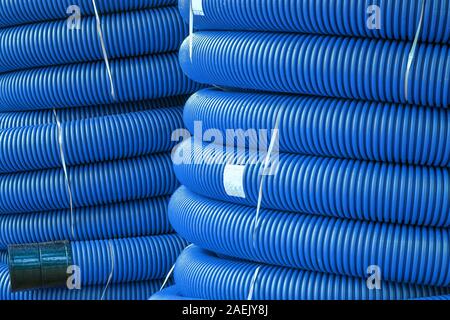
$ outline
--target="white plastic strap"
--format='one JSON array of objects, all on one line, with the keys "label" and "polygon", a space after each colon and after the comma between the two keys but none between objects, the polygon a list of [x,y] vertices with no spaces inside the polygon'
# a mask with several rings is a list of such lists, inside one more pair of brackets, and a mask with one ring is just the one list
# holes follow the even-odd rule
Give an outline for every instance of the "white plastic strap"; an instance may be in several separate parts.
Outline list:
[{"label": "white plastic strap", "polygon": [[226,164],[223,175],[223,182],[225,191],[229,196],[242,198],[246,198],[244,187],[244,181],[245,165],[240,165]]},{"label": "white plastic strap", "polygon": [[203,0],[192,0],[192,10],[194,15],[204,16],[203,5]]},{"label": "white plastic strap", "polygon": [[56,109],[53,109],[53,113],[55,118],[58,131],[58,141],[60,152],[60,157],[64,174],[65,176],[65,181],[68,194],[69,198],[71,224],[70,228],[71,230],[72,238],[75,239],[74,221],[73,208],[73,198],[71,188],[70,179],[67,168],[63,146],[63,141],[62,128],[61,123],[58,117]]},{"label": "white plastic strap", "polygon": [[254,223],[253,236],[253,247],[256,248],[257,236],[257,232],[259,228],[260,220],[260,212],[262,203],[263,195],[263,191],[264,181],[267,175],[271,175],[271,170],[269,170],[271,157],[279,138],[279,127],[281,119],[281,113],[278,113],[276,120],[275,127],[273,130],[271,139],[267,154],[264,160],[263,164],[263,168],[261,174],[261,181],[260,181],[257,205]]},{"label": "white plastic strap", "polygon": [[194,15],[203,16],[204,16],[203,5],[203,0],[190,0],[189,17],[189,55],[191,63],[192,63],[193,51],[193,44],[194,24]]},{"label": "white plastic strap", "polygon": [[109,250],[111,259],[111,270],[106,284],[101,296],[101,299],[99,300],[104,300],[105,295],[110,284],[112,280],[113,275],[115,266],[115,258],[114,249],[111,240],[108,241],[109,246]]},{"label": "white plastic strap", "polygon": [[98,35],[101,45],[104,59],[110,83],[110,90],[113,100],[116,100],[116,97],[114,84],[111,70],[107,52],[105,44],[101,26],[100,16],[99,16],[95,0],[92,0],[93,5],[97,23],[97,31]]},{"label": "white plastic strap", "polygon": [[173,264],[165,278],[161,286],[159,291],[162,291],[164,289],[168,282],[170,278],[173,273],[175,266],[175,264]]},{"label": "white plastic strap", "polygon": [[261,267],[259,265],[255,270],[255,271],[252,278],[250,286],[249,291],[247,298],[247,300],[253,300],[254,291],[256,283],[257,278]]},{"label": "white plastic strap", "polygon": [[[170,278],[174,271],[176,263],[174,263],[170,269],[163,282],[159,290],[160,291],[162,291],[164,289],[168,282]],[[194,245],[195,244],[191,244],[184,248],[184,250],[186,250]]]},{"label": "white plastic strap", "polygon": [[193,41],[194,25],[194,21],[193,23],[194,17],[193,5],[192,0],[190,1],[189,20],[189,55],[191,63],[192,63],[193,51]]},{"label": "white plastic strap", "polygon": [[426,4],[426,0],[422,1],[421,13],[418,27],[408,58],[406,73],[405,78],[405,96],[408,103],[410,101],[409,96],[409,81],[411,69],[413,64],[418,43],[422,28],[424,15]]}]

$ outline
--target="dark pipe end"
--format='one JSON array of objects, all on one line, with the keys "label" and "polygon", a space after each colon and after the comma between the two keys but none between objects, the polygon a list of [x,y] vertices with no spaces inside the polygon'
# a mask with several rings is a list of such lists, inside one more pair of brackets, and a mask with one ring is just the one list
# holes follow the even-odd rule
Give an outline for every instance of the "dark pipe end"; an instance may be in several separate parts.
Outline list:
[{"label": "dark pipe end", "polygon": [[61,287],[65,286],[68,278],[67,268],[73,264],[73,257],[70,242],[66,241],[32,244],[10,245],[8,247],[9,267],[11,283],[11,290],[14,292],[26,290],[55,287]]}]

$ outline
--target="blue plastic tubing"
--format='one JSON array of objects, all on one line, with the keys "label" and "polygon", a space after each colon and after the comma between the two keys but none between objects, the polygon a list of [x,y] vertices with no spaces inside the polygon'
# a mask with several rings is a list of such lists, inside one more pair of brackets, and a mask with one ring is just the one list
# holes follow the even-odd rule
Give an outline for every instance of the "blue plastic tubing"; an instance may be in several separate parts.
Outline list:
[{"label": "blue plastic tubing", "polygon": [[[0,0],[0,27],[4,27],[28,23],[50,20],[65,19],[74,14],[73,10],[69,10],[74,5],[79,7],[82,17],[89,15],[94,15],[94,8],[91,0],[43,0],[38,2],[27,0]],[[123,1],[95,0],[99,14],[104,14],[125,11],[140,10],[155,7],[172,5],[176,5],[177,0],[131,0]]]},{"label": "blue plastic tubing", "polygon": [[[52,65],[103,60],[101,44],[98,37],[96,17],[83,17],[80,21],[80,30],[69,30],[66,20],[21,26],[12,28],[0,29],[0,72]],[[129,12],[102,16],[102,32],[105,43],[106,50],[110,59],[167,52],[177,51],[182,41],[187,34],[187,27],[180,16],[176,7],[169,7],[155,9]]]},{"label": "blue plastic tubing", "polygon": [[[155,109],[184,106],[188,96],[183,95],[143,101],[111,104],[92,107],[82,107],[57,110],[56,114],[61,124],[67,122],[89,119],[106,116],[111,116]],[[38,110],[18,112],[8,112],[0,113],[0,130],[31,126],[35,126],[53,124],[57,124],[55,112],[49,108],[45,110]]]},{"label": "blue plastic tubing", "polygon": [[188,297],[184,297],[180,295],[180,290],[174,285],[157,292],[149,299],[151,300],[168,301],[172,301],[195,300],[200,300],[194,298]]},{"label": "blue plastic tubing", "polygon": [[0,251],[0,267],[2,263],[3,264],[8,264],[8,255],[7,251],[1,250]]},{"label": "blue plastic tubing", "polygon": [[[424,0],[338,0],[334,1],[322,0],[263,0],[259,1],[249,0],[203,0],[203,15],[194,16],[195,28],[205,30],[245,30],[327,34],[331,35],[354,36],[366,38],[380,38],[412,41],[417,33]],[[425,1],[422,30],[419,35],[419,40],[426,42],[433,42],[450,43],[450,2],[441,0]],[[188,22],[190,0],[179,0],[179,8],[184,19]],[[368,28],[374,26],[372,17],[377,17],[373,7],[378,5],[379,12],[380,28]]]},{"label": "blue plastic tubing", "polygon": [[242,129],[241,139],[249,130],[274,129],[279,116],[279,148],[281,152],[354,159],[449,167],[450,163],[450,116],[449,110],[414,106],[302,96],[294,96],[271,94],[228,92],[212,89],[205,89],[196,93],[187,101],[184,111],[184,123],[193,134],[195,122],[200,120],[204,131],[211,129],[220,130],[225,137],[228,129]]},{"label": "blue plastic tubing", "polygon": [[[165,153],[117,161],[97,163],[89,165],[73,167],[68,167],[68,174],[73,200],[72,204],[74,208],[92,206],[166,195],[170,195],[179,185],[173,172],[170,155]],[[70,208],[70,200],[64,172],[62,168],[39,171],[35,171],[13,174],[0,175],[0,214],[24,213],[29,212],[58,210]]]},{"label": "blue plastic tubing", "polygon": [[151,99],[192,93],[202,87],[198,84],[193,82],[184,75],[179,65],[176,52],[167,54],[144,56],[109,61],[115,90],[116,100],[112,97],[110,82],[104,61],[97,62],[50,67],[13,72],[0,75],[0,112],[11,111],[18,111],[85,106]]},{"label": "blue plastic tubing", "polygon": [[[199,246],[217,253],[262,263],[326,273],[366,278],[368,267],[373,265],[381,267],[383,280],[425,285],[450,286],[450,229],[416,227],[392,224],[387,224],[292,213],[261,209],[257,225],[256,208],[218,201],[197,195],[182,186],[172,197],[169,207],[169,220],[176,231],[186,240]],[[176,278],[177,286],[184,281]],[[215,286],[205,286],[212,291]],[[197,274],[206,275],[205,271]],[[183,291],[183,295],[190,295]]]},{"label": "blue plastic tubing", "polygon": [[116,284],[111,284],[105,291],[105,285],[84,287],[80,290],[68,290],[65,288],[45,289],[41,290],[26,291],[14,293],[10,293],[10,282],[8,269],[6,265],[0,265],[0,300],[99,300],[103,297],[104,300],[147,300],[153,293],[157,292],[161,284],[161,280],[155,280]]},{"label": "blue plastic tubing", "polygon": [[113,283],[160,279],[164,277],[175,262],[176,259],[183,249],[187,245],[186,241],[176,234],[168,234],[164,235],[106,240],[71,242],[73,254],[73,264],[79,266],[81,275],[81,284],[88,285],[106,284],[111,273],[112,275],[111,282]]},{"label": "blue plastic tubing", "polygon": [[190,247],[183,252],[177,261],[174,274],[177,289],[183,296],[200,298],[208,300],[247,300],[251,285],[257,268],[260,267],[254,285],[253,300],[400,300],[448,293],[450,289],[397,283],[383,282],[380,290],[369,290],[365,279],[333,275],[266,265],[260,265],[255,263],[219,257],[215,254],[197,247]]},{"label": "blue plastic tubing", "polygon": [[[262,207],[279,210],[361,220],[427,226],[450,227],[450,168],[445,168],[412,166],[342,159],[316,157],[288,154],[280,154],[278,163],[273,164],[277,170],[273,176],[268,176],[263,179],[263,188]],[[225,150],[222,146],[203,144],[193,140],[187,140],[178,146],[173,155],[183,154],[174,166],[175,174],[180,182],[196,193],[220,200],[253,206],[257,204],[265,157],[253,152],[245,152],[241,150]],[[224,171],[227,164],[237,164],[246,166],[242,182],[246,198],[228,196],[224,187]]]},{"label": "blue plastic tubing", "polygon": [[440,296],[434,296],[426,297],[419,299],[416,300],[438,300],[445,301],[450,300],[450,295],[444,295]]},{"label": "blue plastic tubing", "polygon": [[411,70],[407,72],[408,58],[413,43],[328,36],[247,32],[196,32],[193,37],[193,52],[191,60],[189,53],[189,38],[184,41],[180,51],[180,60],[182,68],[190,78],[200,82],[224,86],[277,92],[305,94],[399,103],[407,103],[439,107],[448,107],[450,100],[450,48],[445,45],[418,44]]},{"label": "blue plastic tubing", "polygon": [[60,123],[60,127],[55,124],[50,124],[38,126],[30,126],[4,130],[0,130],[0,173],[35,170],[61,167],[61,146],[59,142],[61,137],[66,164],[70,166],[105,161],[134,157],[160,152],[169,152],[175,144],[171,140],[172,132],[183,126],[181,107],[174,107],[101,117],[91,119]]},{"label": "blue plastic tubing", "polygon": [[10,244],[21,244],[68,240],[74,241],[81,240],[91,240],[159,235],[174,232],[169,223],[167,213],[169,197],[152,198],[94,207],[77,208],[72,211],[62,210],[54,212],[45,212],[26,214],[0,215],[0,250],[5,248]]}]

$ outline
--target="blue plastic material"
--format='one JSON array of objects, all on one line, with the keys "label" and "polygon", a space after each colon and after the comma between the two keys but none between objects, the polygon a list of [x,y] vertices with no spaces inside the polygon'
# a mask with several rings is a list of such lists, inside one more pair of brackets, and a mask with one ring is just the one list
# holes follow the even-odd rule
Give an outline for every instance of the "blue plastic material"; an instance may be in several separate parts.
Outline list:
[{"label": "blue plastic material", "polygon": [[[176,189],[178,183],[174,174],[169,154],[157,154],[138,158],[134,158],[118,161],[97,163],[89,165],[68,168],[68,172],[74,208],[99,205],[117,202],[135,200],[144,198],[169,195]],[[47,170],[4,175],[0,175],[0,214],[5,214],[70,209],[70,200],[63,168]]]},{"label": "blue plastic material", "polygon": [[[69,8],[74,5],[79,7],[81,12],[82,17],[88,15],[94,15],[94,7],[91,0],[40,0],[39,2],[27,0],[0,0],[0,27],[3,27],[27,23],[58,19],[65,19],[74,14]],[[177,0],[129,0],[125,1],[95,0],[99,14],[104,14],[116,12],[138,10],[155,7],[172,5],[176,5]]]},{"label": "blue plastic material", "polygon": [[4,250],[0,250],[0,265],[3,264],[8,264],[8,255],[7,251]]},{"label": "blue plastic material", "polygon": [[0,300],[99,300],[103,298],[105,300],[147,300],[151,295],[159,290],[162,280],[155,280],[117,284],[111,284],[105,291],[105,285],[84,287],[79,290],[69,290],[65,288],[49,289],[11,293],[10,288],[10,282],[8,269],[6,265],[0,264]]},{"label": "blue plastic material", "polygon": [[73,261],[74,265],[79,266],[81,275],[81,284],[88,285],[106,284],[111,273],[112,274],[111,281],[113,283],[160,279],[164,278],[187,243],[186,241],[176,234],[143,237],[90,241],[71,242],[73,255]]},{"label": "blue plastic material", "polygon": [[[416,225],[450,227],[450,168],[424,167],[340,159],[284,154],[279,154],[278,166],[274,160],[272,164],[277,169],[272,176],[267,176],[263,181],[262,207],[273,209],[343,218]],[[179,181],[191,190],[202,195],[220,200],[256,206],[264,167],[265,154],[225,148],[221,146],[204,144],[192,139],[184,141],[173,154],[177,162],[174,166],[175,173]],[[228,196],[226,192],[223,179],[226,163],[245,165],[242,183],[246,198]]]},{"label": "blue plastic material", "polygon": [[[182,186],[172,197],[169,206],[169,220],[176,231],[188,241],[211,251],[239,258],[263,263],[342,275],[366,278],[369,266],[380,266],[383,280],[425,285],[450,286],[450,229],[425,228],[391,224],[386,224],[291,213],[261,209],[257,225],[256,208],[232,204],[209,199],[195,194]],[[183,290],[183,295],[192,296]]]},{"label": "blue plastic material", "polygon": [[427,300],[446,301],[450,300],[450,295],[444,295],[440,296],[436,296],[426,297],[419,299],[416,300]]},{"label": "blue plastic material", "polygon": [[[79,120],[86,120],[106,116],[110,116],[162,108],[179,107],[184,106],[187,96],[177,96],[173,97],[163,98],[158,99],[135,102],[120,103],[96,106],[92,107],[82,107],[66,109],[61,109],[56,112],[58,118],[61,123],[69,122]],[[41,110],[17,112],[10,112],[0,113],[0,130],[22,127],[55,124],[57,123],[54,111],[50,109],[45,110]]]},{"label": "blue plastic material", "polygon": [[225,91],[214,89],[204,89],[192,95],[186,104],[184,111],[184,124],[193,134],[195,122],[200,120],[204,132],[210,129],[219,130],[225,138],[228,129],[240,129],[244,132],[234,131],[242,139],[254,130],[269,130],[274,129],[279,116],[279,150],[283,152],[387,162],[450,167],[450,110],[414,106],[302,96],[295,96]]},{"label": "blue plastic material", "polygon": [[110,61],[116,101],[113,97],[105,62],[101,61],[90,63],[68,65],[13,72],[0,75],[0,112],[11,111],[18,111],[85,106],[92,106],[117,102],[135,101],[187,94],[194,92],[202,86],[189,80],[183,73],[179,65],[176,52],[158,55],[144,56]]},{"label": "blue plastic material", "polygon": [[62,123],[60,128],[55,124],[23,127],[14,129],[0,130],[0,173],[37,170],[61,167],[61,149],[59,140],[61,135],[63,149],[66,165],[70,166],[135,157],[161,152],[169,152],[175,144],[171,140],[172,133],[177,129],[183,127],[182,114],[182,108],[166,108],[161,109],[130,113]]},{"label": "blue plastic material", "polygon": [[150,299],[151,300],[167,301],[168,300],[172,301],[195,300],[200,300],[198,299],[188,297],[184,297],[180,295],[179,290],[176,286],[171,286],[155,293]]},{"label": "blue plastic material", "polygon": [[[48,212],[8,215],[0,215],[0,250],[4,248],[9,244],[17,244],[36,243],[63,240],[90,240],[107,239],[165,234],[174,232],[168,221],[167,212],[169,197],[160,197],[95,207],[77,208],[71,213],[70,209],[54,212]],[[6,261],[1,258],[2,254],[0,251],[0,261]]]},{"label": "blue plastic material", "polygon": [[[36,67],[103,60],[101,43],[98,38],[96,17],[81,17],[79,30],[68,29],[66,20],[29,25],[0,30],[0,72]],[[129,12],[102,16],[102,32],[106,50],[110,59],[177,51],[182,41],[187,34],[187,26],[182,20],[175,7],[164,8]]]},{"label": "blue plastic material", "polygon": [[[244,30],[310,33],[405,40],[414,40],[419,24],[423,4],[425,3],[423,19],[423,28],[419,36],[419,41],[450,43],[450,2],[445,0],[433,0],[429,1],[419,0],[341,0],[337,1],[321,0],[206,0],[202,0],[203,15],[194,16],[195,28],[206,30]],[[184,19],[188,22],[190,0],[179,0],[179,8]],[[374,17],[380,22],[380,27],[376,28]]]},{"label": "blue plastic material", "polygon": [[450,289],[406,284],[391,283],[383,281],[380,290],[369,290],[365,279],[361,279],[285,268],[229,259],[220,258],[215,254],[196,247],[190,247],[183,252],[177,261],[174,273],[177,290],[184,295],[209,300],[244,300],[248,299],[252,282],[257,268],[259,267],[253,290],[252,300],[403,300],[439,294],[448,293]]},{"label": "blue plastic material", "polygon": [[426,106],[448,107],[450,103],[450,46],[419,44],[415,53],[415,57],[407,81],[405,79],[412,43],[328,36],[248,32],[210,32],[195,32],[192,42],[192,59],[190,58],[189,37],[184,41],[180,51],[180,62],[185,73],[191,78],[199,82],[222,86],[287,93],[306,94],[388,102],[418,104]]}]

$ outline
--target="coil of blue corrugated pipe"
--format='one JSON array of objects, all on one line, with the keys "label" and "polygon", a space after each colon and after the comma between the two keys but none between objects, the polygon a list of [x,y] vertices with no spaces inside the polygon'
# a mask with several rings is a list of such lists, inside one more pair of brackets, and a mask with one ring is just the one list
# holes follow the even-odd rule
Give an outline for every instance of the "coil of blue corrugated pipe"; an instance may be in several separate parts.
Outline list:
[{"label": "coil of blue corrugated pipe", "polygon": [[196,300],[200,300],[195,298],[185,297],[181,296],[179,290],[176,286],[172,286],[164,289],[154,294],[150,299],[151,300],[165,301],[169,300],[171,301]]},{"label": "coil of blue corrugated pipe", "polygon": [[[80,30],[68,29],[66,20],[28,25],[5,29],[0,29],[0,50],[3,54],[0,58],[0,72],[4,72],[21,69],[28,69],[35,67],[103,60],[102,47],[98,37],[96,16],[80,19]],[[178,50],[182,41],[187,34],[187,26],[183,22],[175,7],[168,7],[155,9],[120,13],[111,15],[102,16],[102,32],[105,43],[105,48],[110,59],[170,52]]]},{"label": "coil of blue corrugated pipe", "polygon": [[22,127],[14,129],[0,130],[0,173],[8,173],[61,167],[61,146],[59,142],[62,138],[62,147],[65,157],[66,165],[70,166],[142,156],[150,154],[170,151],[175,144],[171,140],[172,133],[177,129],[183,127],[181,107],[175,107],[109,116],[92,119],[61,123],[59,127],[55,124]]},{"label": "coil of blue corrugated pipe", "polygon": [[[89,165],[66,168],[70,183],[72,198],[72,204],[74,208],[134,200],[151,197],[170,195],[177,187],[178,183],[174,174],[169,154],[157,154],[136,158],[132,158],[118,161],[97,163]],[[39,171],[33,171],[21,173],[0,175],[0,214],[8,214],[67,209],[71,208],[70,196],[66,183],[66,177],[62,168]]]},{"label": "coil of blue corrugated pipe", "polygon": [[0,215],[0,250],[5,248],[10,244],[19,244],[36,243],[65,240],[77,241],[84,240],[94,240],[166,234],[174,232],[168,220],[167,211],[169,196],[152,198],[94,207],[86,207],[66,210],[23,214]]},{"label": "coil of blue corrugated pipe", "polygon": [[96,62],[50,67],[13,72],[0,75],[0,112],[74,107],[81,106],[92,106],[103,104],[151,99],[191,93],[202,87],[187,78],[183,73],[179,65],[176,53],[165,53],[167,54],[154,55],[112,60],[110,65],[115,92],[115,101],[112,95],[110,83],[105,62],[101,61]]},{"label": "coil of blue corrugated pipe", "polygon": [[443,288],[386,282],[382,282],[380,290],[369,290],[365,279],[361,279],[334,275],[259,264],[220,257],[213,253],[197,247],[190,247],[183,251],[177,261],[174,271],[174,276],[177,289],[184,295],[209,300],[248,300],[252,282],[258,269],[254,283],[252,299],[257,300],[401,300],[440,294],[449,292],[450,288]]},{"label": "coil of blue corrugated pipe", "polygon": [[[188,96],[178,96],[149,100],[134,102],[118,103],[105,105],[101,105],[93,107],[81,107],[57,110],[57,118],[61,123],[71,122],[81,120],[87,120],[99,117],[107,116],[111,116],[163,108],[178,107],[184,106]],[[0,130],[17,128],[21,127],[57,124],[57,120],[54,111],[50,109],[40,110],[16,112],[10,112],[0,113]]]},{"label": "coil of blue corrugated pipe", "polygon": [[[270,0],[255,1],[251,0],[202,0],[202,14],[194,16],[195,28],[202,30],[234,30],[265,31],[353,36],[367,38],[378,38],[413,41],[420,23],[423,6],[422,29],[419,36],[421,42],[450,43],[450,5],[449,1],[433,0],[342,0],[338,1],[318,0],[280,0],[275,2]],[[178,3],[180,11],[186,22],[189,18],[190,0],[180,0]],[[380,23],[379,29],[377,25],[375,19],[379,19]]]},{"label": "coil of blue corrugated pipe", "polygon": [[[428,226],[450,227],[450,168],[423,167],[374,162],[285,154],[281,153],[273,165],[276,170],[274,175],[263,178],[263,195],[261,206],[265,208],[287,211],[361,220]],[[249,152],[244,149],[229,149],[225,146],[203,143],[191,138],[177,146],[172,155],[175,174],[180,183],[199,194],[220,200],[253,206],[257,204],[266,153],[253,151]],[[245,197],[228,196],[224,184],[224,173],[228,163],[245,166],[242,182]]]},{"label": "coil of blue corrugated pipe", "polygon": [[[67,19],[71,15],[76,13],[74,6],[78,7],[82,16],[95,14],[95,12],[92,0],[43,0],[38,3],[34,1],[24,0],[0,0],[0,27],[4,27],[42,21],[63,19]],[[174,5],[178,4],[176,0],[132,0],[122,1],[96,0],[97,9],[100,14],[105,14],[117,12],[139,10],[156,7]]]},{"label": "coil of blue corrugated pipe", "polygon": [[[425,285],[450,286],[450,229],[428,228],[391,224],[386,224],[317,216],[262,209],[259,213],[257,222],[256,208],[228,203],[207,198],[194,193],[182,186],[172,197],[169,206],[169,220],[176,231],[186,240],[199,246],[217,253],[253,261],[281,266],[356,277],[366,277],[368,267],[373,265],[380,266],[384,280]],[[399,264],[398,260],[405,261]]]},{"label": "coil of blue corrugated pipe", "polygon": [[409,42],[401,42],[328,36],[253,32],[236,32],[202,31],[192,35],[192,58],[190,54],[190,38],[186,39],[180,49],[180,62],[184,72],[192,79],[199,82],[229,87],[287,93],[305,94],[398,103],[406,103],[438,107],[448,107],[450,100],[450,47],[445,45],[417,44],[414,61],[408,73],[408,59],[413,44]]},{"label": "coil of blue corrugated pipe", "polygon": [[194,133],[196,122],[201,122],[203,131],[212,130],[219,130],[225,138],[227,130],[239,128],[243,131],[234,133],[241,139],[250,136],[252,131],[275,128],[279,117],[279,151],[284,152],[320,156],[422,165],[450,167],[450,111],[443,109],[405,105],[301,96],[224,91],[215,89],[204,89],[192,95],[185,105],[184,114],[184,123],[191,133]]},{"label": "coil of blue corrugated pipe", "polygon": [[152,294],[158,290],[161,285],[161,280],[155,280],[116,284],[112,284],[105,290],[105,285],[84,287],[78,290],[77,289],[69,290],[65,288],[61,288],[38,290],[27,291],[11,293],[9,274],[8,269],[6,265],[0,265],[0,300],[102,300],[147,300]]}]

